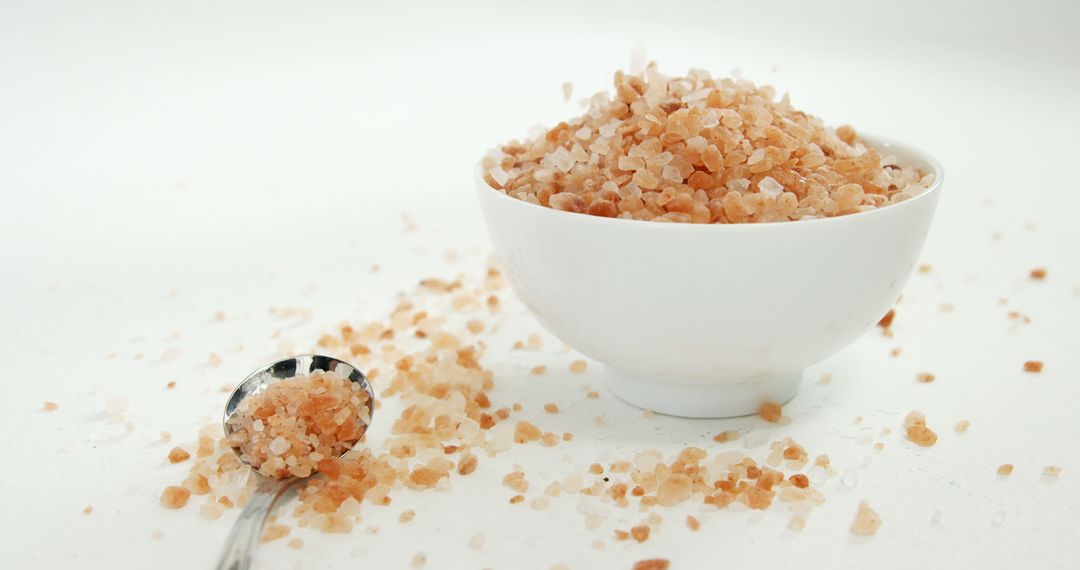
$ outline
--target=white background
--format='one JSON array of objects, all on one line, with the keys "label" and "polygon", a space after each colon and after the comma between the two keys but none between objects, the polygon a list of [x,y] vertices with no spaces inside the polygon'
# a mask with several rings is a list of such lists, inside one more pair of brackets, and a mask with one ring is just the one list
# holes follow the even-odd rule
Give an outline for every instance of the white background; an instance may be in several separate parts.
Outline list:
[{"label": "white background", "polygon": [[[380,526],[380,532],[327,536],[305,533],[300,552],[272,543],[260,561],[267,568],[404,568],[418,549],[428,554],[428,568],[627,568],[642,557],[668,557],[677,569],[713,567],[1067,567],[1080,537],[1080,420],[1074,408],[1080,389],[1079,189],[1076,182],[1080,11],[1075,3],[664,2],[464,4],[216,2],[2,2],[0,9],[0,352],[7,373],[0,384],[4,445],[0,486],[0,567],[194,568],[211,566],[236,512],[209,523],[194,511],[166,512],[156,500],[162,486],[180,481],[187,467],[166,465],[160,430],[188,443],[224,404],[220,390],[282,350],[304,350],[335,323],[380,317],[418,278],[480,269],[488,248],[472,193],[471,167],[488,146],[579,112],[561,99],[560,84],[572,80],[576,98],[605,87],[638,45],[672,74],[694,67],[743,74],[792,93],[793,104],[827,119],[918,145],[939,157],[947,172],[944,197],[923,256],[934,271],[914,276],[899,307],[893,340],[873,331],[848,350],[809,370],[801,395],[784,409],[794,422],[773,428],[773,437],[791,436],[859,477],[853,490],[832,479],[802,534],[784,530],[790,514],[779,505],[759,518],[743,512],[659,509],[666,522],[644,545],[612,541],[610,531],[639,521],[637,512],[616,512],[600,531],[586,531],[574,497],[564,497],[543,513],[505,504],[510,491],[497,483],[515,462],[525,465],[536,494],[550,481],[602,457],[616,459],[653,446],[673,453],[688,443],[718,450],[709,437],[724,429],[762,428],[760,420],[694,421],[656,417],[648,420],[609,394],[586,402],[580,390],[591,378],[564,373],[569,358],[549,336],[544,354],[510,353],[509,341],[540,329],[517,307],[503,343],[493,343],[484,363],[497,372],[496,400],[525,403],[525,417],[540,417],[541,402],[560,402],[559,428],[576,432],[575,442],[549,450],[522,447],[488,462],[448,493],[398,493],[388,509],[365,508],[363,527]],[[897,435],[905,413],[923,409],[941,439],[930,449],[916,448]],[[863,541],[847,532],[859,499],[868,499],[886,522],[877,536]],[[271,306],[311,308],[314,318],[271,337],[288,324],[267,315]],[[134,432],[102,419],[106,400],[125,397]],[[705,527],[691,534],[682,522],[686,512],[697,512]],[[1041,376],[1019,370],[1027,358],[1047,362]],[[529,365],[551,364],[543,382],[525,376]],[[1017,464],[1014,476],[999,480],[994,469],[1005,461]],[[1018,327],[1005,316],[1012,309],[1028,314],[1033,322]],[[1050,463],[1065,467],[1056,482],[1039,476]],[[864,434],[886,444],[883,454],[857,442]],[[410,526],[395,523],[406,506],[419,512]],[[1026,278],[1036,265],[1050,269],[1045,283]],[[466,546],[477,531],[488,539],[480,552]],[[923,369],[938,375],[929,386],[912,380]],[[408,212],[420,229],[405,234],[401,213]],[[373,442],[389,428],[389,413],[372,431]],[[973,424],[962,437],[950,429],[961,418]],[[183,351],[178,361],[159,362],[170,347]],[[463,253],[456,265],[444,260],[447,247]],[[53,414],[40,413],[43,399],[61,404]],[[225,357],[219,368],[205,364],[212,351]],[[836,376],[829,386],[815,383],[825,370]]]}]

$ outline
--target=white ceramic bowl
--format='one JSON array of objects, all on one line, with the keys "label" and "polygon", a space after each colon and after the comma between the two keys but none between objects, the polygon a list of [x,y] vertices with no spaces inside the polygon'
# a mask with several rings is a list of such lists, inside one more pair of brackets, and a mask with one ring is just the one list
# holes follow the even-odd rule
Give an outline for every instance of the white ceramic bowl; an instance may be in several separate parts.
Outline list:
[{"label": "white ceramic bowl", "polygon": [[618,396],[632,404],[666,414],[691,417],[727,417],[754,413],[762,401],[785,402],[795,395],[804,369],[842,350],[875,325],[897,299],[917,261],[940,194],[943,170],[933,157],[907,146],[871,138],[868,144],[936,175],[933,186],[915,198],[872,211],[826,219],[776,223],[705,225],[632,221],[564,212],[514,199],[488,186],[476,169],[479,198],[494,248],[512,288],[545,328],[580,352],[605,364],[605,381]]}]

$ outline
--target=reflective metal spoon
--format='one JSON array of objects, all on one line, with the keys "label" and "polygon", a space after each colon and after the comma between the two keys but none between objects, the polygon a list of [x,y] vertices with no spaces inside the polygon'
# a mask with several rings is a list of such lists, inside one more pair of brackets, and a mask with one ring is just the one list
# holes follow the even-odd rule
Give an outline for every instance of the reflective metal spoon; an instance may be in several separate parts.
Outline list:
[{"label": "reflective metal spoon", "polygon": [[[257,547],[260,541],[267,518],[280,498],[291,485],[306,479],[294,478],[269,478],[252,469],[252,475],[258,479],[258,484],[231,531],[217,567],[220,570],[247,570],[251,568]],[[302,355],[273,363],[250,374],[232,393],[226,405],[223,420],[226,437],[231,436],[232,428],[228,421],[235,413],[241,401],[264,390],[267,385],[280,380],[317,371],[334,371],[360,385],[368,394],[368,418],[374,417],[374,395],[365,375],[350,364],[330,357],[315,355]]]}]

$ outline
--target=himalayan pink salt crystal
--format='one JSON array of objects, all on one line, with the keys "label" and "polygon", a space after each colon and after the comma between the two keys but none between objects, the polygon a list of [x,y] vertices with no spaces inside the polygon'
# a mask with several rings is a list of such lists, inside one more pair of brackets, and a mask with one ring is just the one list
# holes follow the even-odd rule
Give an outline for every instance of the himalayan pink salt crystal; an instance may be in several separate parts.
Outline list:
[{"label": "himalayan pink salt crystal", "polygon": [[779,421],[782,416],[782,407],[780,404],[773,402],[765,402],[758,408],[758,416],[766,421],[774,423]]},{"label": "himalayan pink salt crystal", "polygon": [[48,401],[44,402],[43,410],[47,412],[51,412],[56,410],[59,408],[58,404]]},{"label": "himalayan pink salt crystal", "polygon": [[555,209],[580,213],[585,211],[585,204],[583,199],[575,194],[567,192],[553,195],[549,198],[551,207]]},{"label": "himalayan pink salt crystal", "polygon": [[778,182],[770,176],[765,176],[758,184],[758,189],[763,195],[775,198],[780,196],[784,192],[784,187]]},{"label": "himalayan pink salt crystal", "polygon": [[907,438],[911,441],[923,447],[929,447],[935,444],[937,440],[937,434],[927,427],[925,421],[925,417],[921,412],[913,411],[906,417],[904,422]]},{"label": "himalayan pink salt crystal", "polygon": [[172,509],[179,509],[186,505],[191,495],[191,491],[185,487],[177,486],[170,486],[165,488],[160,498],[160,502],[165,506]]},{"label": "himalayan pink salt crystal", "polygon": [[836,203],[839,210],[844,211],[852,209],[859,205],[862,200],[864,193],[863,187],[858,184],[851,183],[840,186],[832,193],[831,197]]},{"label": "himalayan pink salt crystal", "polygon": [[685,501],[690,498],[693,491],[693,482],[688,476],[681,474],[673,474],[662,480],[656,494],[659,504],[666,506],[671,506]]},{"label": "himalayan pink salt crystal", "polygon": [[174,464],[177,463],[182,462],[190,458],[190,453],[179,447],[175,447],[168,453],[168,458],[169,462]]},{"label": "himalayan pink salt crystal", "polygon": [[1062,473],[1063,469],[1062,467],[1055,465],[1046,466],[1043,470],[1043,476],[1050,478],[1057,478]]},{"label": "himalayan pink salt crystal", "polygon": [[415,569],[423,568],[427,561],[427,557],[425,553],[421,552],[417,552],[410,560],[410,566]]},{"label": "himalayan pink salt crystal", "polygon": [[224,513],[225,509],[222,505],[215,501],[211,501],[206,503],[200,507],[199,512],[201,516],[210,519],[217,519]]},{"label": "himalayan pink salt crystal", "polygon": [[287,543],[287,547],[294,549],[300,549],[304,546],[303,540],[297,537],[295,537],[290,539]]},{"label": "himalayan pink salt crystal", "polygon": [[880,516],[872,509],[866,501],[860,501],[855,519],[852,524],[850,529],[853,534],[860,535],[871,535],[875,534],[882,523]]},{"label": "himalayan pink salt crystal", "polygon": [[787,528],[794,531],[800,531],[805,528],[806,520],[804,516],[800,514],[794,514],[788,523]]}]

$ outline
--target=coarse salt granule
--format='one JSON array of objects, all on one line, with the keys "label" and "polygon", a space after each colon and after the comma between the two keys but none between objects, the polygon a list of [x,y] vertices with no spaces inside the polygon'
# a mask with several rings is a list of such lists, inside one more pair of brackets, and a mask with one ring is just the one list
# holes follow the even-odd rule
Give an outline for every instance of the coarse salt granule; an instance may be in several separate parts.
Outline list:
[{"label": "coarse salt granule", "polygon": [[937,434],[927,427],[924,414],[917,411],[913,411],[905,418],[904,425],[907,438],[918,445],[924,447],[929,447],[935,444],[937,440]]},{"label": "coarse salt granule", "polygon": [[850,528],[852,533],[858,535],[872,535],[876,533],[882,523],[880,516],[872,509],[866,501],[860,501],[855,518]]}]

